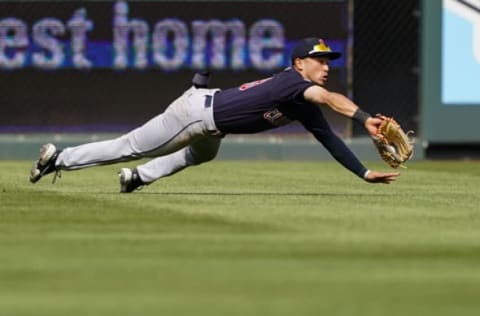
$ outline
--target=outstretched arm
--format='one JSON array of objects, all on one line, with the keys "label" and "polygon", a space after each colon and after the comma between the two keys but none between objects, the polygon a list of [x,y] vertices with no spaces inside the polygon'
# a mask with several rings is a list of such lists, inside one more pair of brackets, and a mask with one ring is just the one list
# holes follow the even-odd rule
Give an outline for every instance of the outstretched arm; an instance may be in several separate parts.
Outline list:
[{"label": "outstretched arm", "polygon": [[[310,102],[319,105],[325,104],[338,113],[362,123],[367,131],[371,135],[375,135],[383,119],[376,117],[372,117],[367,113],[361,111],[357,105],[345,96],[337,93],[331,92],[320,86],[311,86],[304,91],[304,98]],[[331,132],[318,133],[314,128],[310,130],[315,136],[332,154],[336,159],[346,167],[361,177],[366,181],[372,183],[383,183],[387,184],[397,179],[400,174],[399,172],[382,172],[371,170],[367,170],[360,172],[358,167],[360,163],[356,157],[348,149],[342,141]]]},{"label": "outstretched arm", "polygon": [[304,96],[306,100],[312,103],[319,105],[327,105],[335,111],[347,117],[352,118],[354,114],[358,108],[358,106],[345,96],[339,93],[331,92],[324,88],[317,85],[315,85],[308,88],[304,91]]},{"label": "outstretched arm", "polygon": [[371,170],[369,170],[365,167],[363,165],[338,136],[329,128],[325,128],[321,131],[315,128],[310,130],[313,134],[325,147],[332,155],[333,157],[345,167],[369,183],[383,183],[388,184],[396,179],[401,174],[398,172],[388,172],[388,173]]},{"label": "outstretched arm", "polygon": [[336,112],[363,124],[365,128],[370,135],[375,135],[379,126],[383,120],[377,117],[372,117],[368,114],[360,110],[356,104],[345,96],[339,93],[331,92],[320,86],[315,85],[308,88],[304,91],[304,98],[310,102],[319,105],[326,105]]}]

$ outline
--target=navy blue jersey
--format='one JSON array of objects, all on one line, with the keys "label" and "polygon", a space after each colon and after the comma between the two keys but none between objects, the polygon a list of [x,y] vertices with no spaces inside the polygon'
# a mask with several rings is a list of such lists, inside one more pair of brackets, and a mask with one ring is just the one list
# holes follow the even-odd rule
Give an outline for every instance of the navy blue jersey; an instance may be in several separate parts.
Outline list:
[{"label": "navy blue jersey", "polygon": [[289,68],[268,78],[244,84],[238,87],[220,91],[215,95],[214,102],[214,115],[215,123],[218,129],[225,134],[234,133],[255,133],[277,127],[283,125],[297,118],[289,118],[281,111],[287,109],[289,113],[294,112],[300,104],[308,103],[304,100],[303,92],[315,83],[307,81],[296,71]]},{"label": "navy blue jersey", "polygon": [[362,178],[367,170],[363,165],[344,143],[331,129],[318,106],[305,100],[303,95],[305,90],[315,84],[306,80],[296,71],[289,68],[269,78],[245,84],[239,87],[224,90],[215,94],[214,101],[214,119],[217,127],[223,134],[236,133],[254,133],[274,128],[285,124],[293,120],[299,121],[330,152],[332,156],[346,168]]}]

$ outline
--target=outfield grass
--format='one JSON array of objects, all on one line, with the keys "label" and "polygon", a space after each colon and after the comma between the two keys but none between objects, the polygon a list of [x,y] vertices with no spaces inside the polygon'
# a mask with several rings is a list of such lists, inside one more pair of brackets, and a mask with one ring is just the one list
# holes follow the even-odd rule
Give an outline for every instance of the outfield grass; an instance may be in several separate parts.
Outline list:
[{"label": "outfield grass", "polygon": [[116,315],[243,315],[480,315],[480,162],[412,162],[395,184],[375,185],[364,183],[333,162],[215,162],[190,169],[128,195],[119,194],[116,173],[118,165],[64,173],[54,186],[49,177],[34,185],[28,183],[29,162],[2,161],[0,177],[0,316],[45,315]]}]

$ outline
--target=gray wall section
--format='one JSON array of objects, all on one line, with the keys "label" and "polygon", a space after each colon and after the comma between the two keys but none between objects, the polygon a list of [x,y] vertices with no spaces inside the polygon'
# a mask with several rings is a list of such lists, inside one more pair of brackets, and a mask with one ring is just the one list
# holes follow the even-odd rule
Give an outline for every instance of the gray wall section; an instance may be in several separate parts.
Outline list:
[{"label": "gray wall section", "polygon": [[[334,160],[323,146],[314,139],[304,137],[294,138],[281,138],[276,136],[264,135],[257,136],[247,135],[241,135],[239,136],[228,136],[224,139],[217,159],[226,160],[259,160],[263,159],[274,160]],[[75,134],[58,135],[37,134],[30,135],[0,135],[0,159],[7,160],[33,160],[37,157],[40,146],[44,143],[49,142],[53,142],[60,148],[76,145],[87,142],[102,140],[117,136],[113,134],[85,135]],[[381,161],[371,141],[368,137],[360,137],[349,140],[345,140],[347,144],[358,157],[363,161]],[[416,143],[414,160],[424,159],[424,152],[420,143]]]}]

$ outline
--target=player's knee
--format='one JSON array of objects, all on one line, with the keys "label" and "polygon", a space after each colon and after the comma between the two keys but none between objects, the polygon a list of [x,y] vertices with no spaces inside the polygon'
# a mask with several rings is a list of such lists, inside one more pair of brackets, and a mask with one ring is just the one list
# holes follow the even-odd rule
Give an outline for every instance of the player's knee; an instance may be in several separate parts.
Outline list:
[{"label": "player's knee", "polygon": [[191,160],[193,164],[199,164],[213,160],[217,155],[218,151],[218,147],[214,147],[212,148],[208,148],[208,151],[206,148],[202,148],[202,150],[192,148],[191,147],[189,151]]},{"label": "player's knee", "polygon": [[203,161],[203,162],[207,162],[213,160],[217,156],[218,150],[218,149],[214,151],[211,151],[207,154],[204,156]]},{"label": "player's knee", "polygon": [[200,153],[196,152],[192,152],[193,159],[195,164],[199,164],[207,162],[213,160],[216,156],[218,151],[211,151],[207,152],[202,152]]},{"label": "player's knee", "polygon": [[194,164],[199,164],[213,160],[217,155],[220,145],[220,141],[215,139],[208,139],[206,140],[202,140],[193,144],[189,148],[189,154],[192,159]]}]

